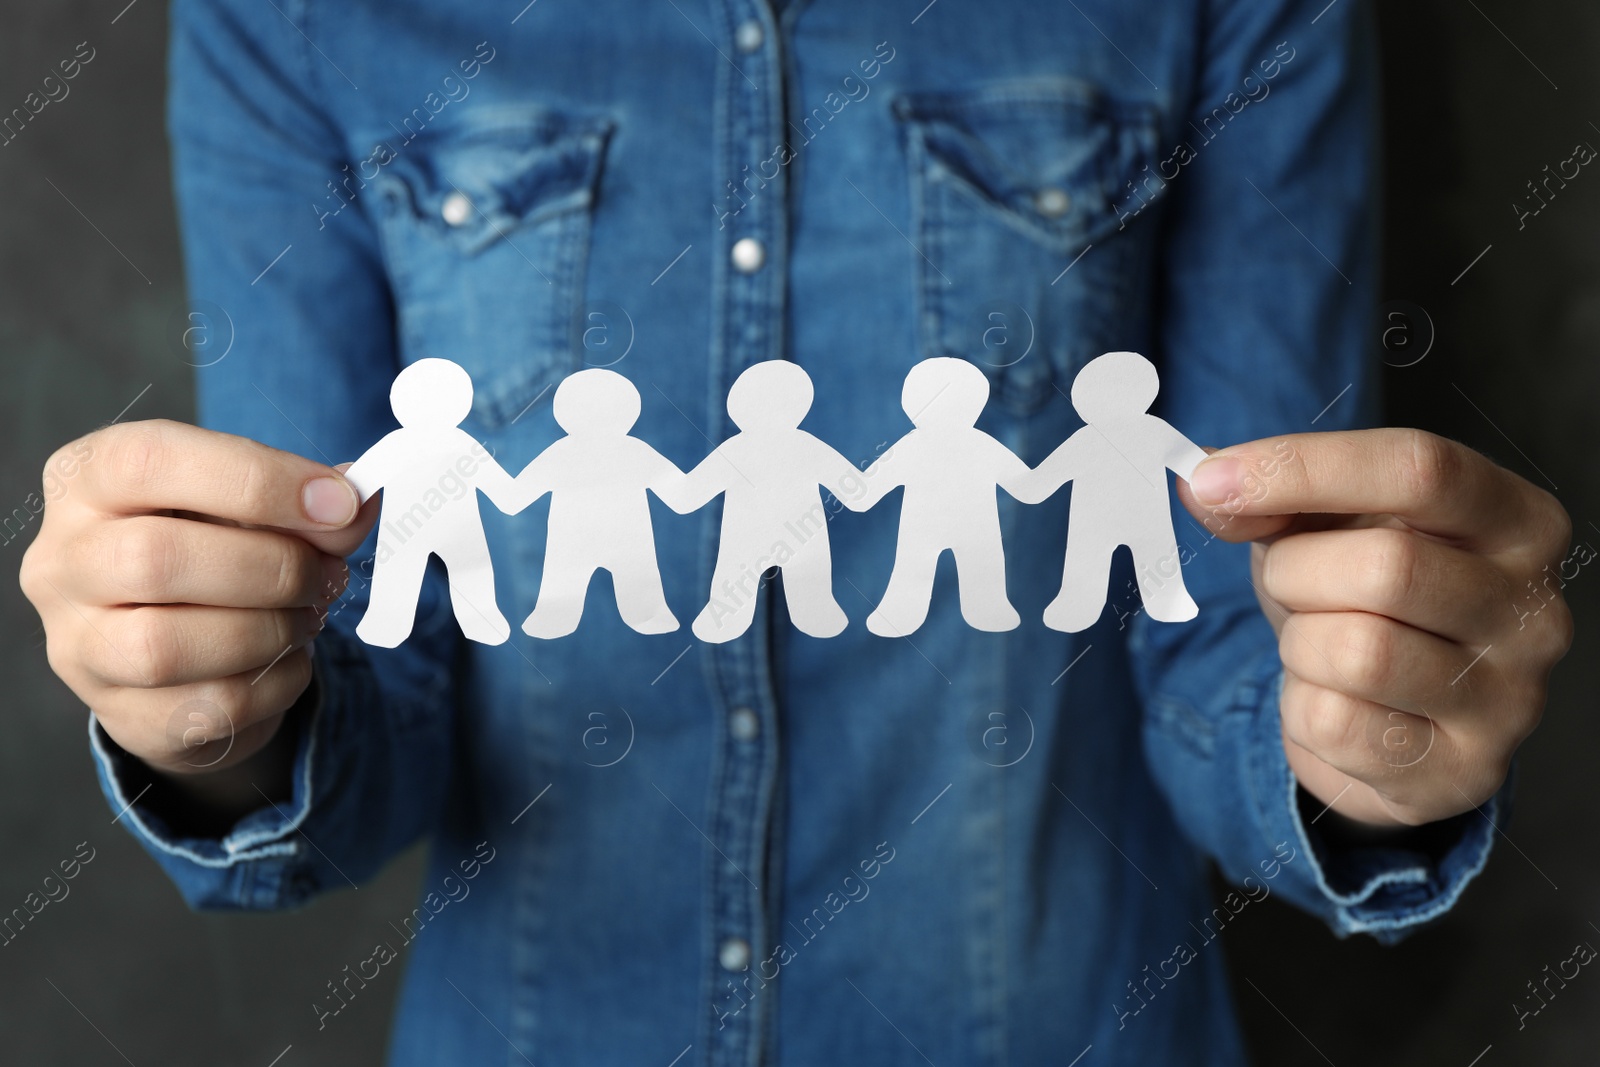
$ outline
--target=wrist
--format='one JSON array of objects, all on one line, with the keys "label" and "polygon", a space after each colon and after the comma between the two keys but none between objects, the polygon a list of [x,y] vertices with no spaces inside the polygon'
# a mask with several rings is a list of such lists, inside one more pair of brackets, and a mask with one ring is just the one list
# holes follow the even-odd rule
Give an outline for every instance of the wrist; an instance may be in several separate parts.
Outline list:
[{"label": "wrist", "polygon": [[[140,804],[167,823],[178,835],[208,839],[225,835],[240,819],[270,804],[283,804],[292,799],[294,762],[305,720],[320,700],[315,679],[290,709],[276,718],[249,728],[268,732],[270,737],[248,756],[217,770],[175,770],[154,766],[141,760],[130,760],[131,768],[143,781],[129,780],[126,789],[135,795],[144,790]],[[241,733],[240,740],[253,740]]]}]

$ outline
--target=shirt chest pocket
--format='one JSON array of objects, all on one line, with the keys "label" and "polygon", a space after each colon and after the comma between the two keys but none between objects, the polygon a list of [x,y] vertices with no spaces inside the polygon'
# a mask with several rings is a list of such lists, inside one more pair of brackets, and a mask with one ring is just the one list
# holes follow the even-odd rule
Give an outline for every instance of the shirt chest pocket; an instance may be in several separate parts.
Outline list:
[{"label": "shirt chest pocket", "polygon": [[476,383],[472,419],[487,433],[513,423],[551,384],[577,368],[581,350],[572,343],[587,262],[592,211],[612,123],[603,119],[566,116],[540,108],[477,112],[447,129],[429,130],[397,150],[377,179],[379,226],[396,302],[403,363],[430,356],[452,359],[467,368]]},{"label": "shirt chest pocket", "polygon": [[924,254],[915,260],[920,355],[969,359],[991,376],[995,399],[1015,414],[1028,414],[1070,387],[1071,378],[1089,357],[1138,340],[1128,334],[1139,304],[1134,298],[1151,226],[1120,232],[1124,201],[1148,173],[1159,133],[1155,106],[1113,100],[1088,83],[1070,78],[1008,82],[971,91],[908,93],[897,96],[892,109],[903,130],[908,156],[916,241]]}]

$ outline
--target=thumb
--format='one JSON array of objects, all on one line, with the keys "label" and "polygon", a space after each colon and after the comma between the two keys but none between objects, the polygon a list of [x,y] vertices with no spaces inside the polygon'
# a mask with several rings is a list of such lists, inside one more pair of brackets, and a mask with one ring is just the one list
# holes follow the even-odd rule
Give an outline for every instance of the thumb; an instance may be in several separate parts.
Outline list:
[{"label": "thumb", "polygon": [[1222,540],[1235,543],[1254,541],[1272,537],[1284,531],[1298,516],[1242,515],[1246,500],[1236,497],[1225,498],[1219,503],[1202,503],[1196,496],[1190,481],[1200,481],[1209,461],[1219,450],[1213,447],[1203,446],[1208,458],[1195,467],[1190,480],[1178,479],[1176,485],[1178,498],[1185,508],[1211,534]]},{"label": "thumb", "polygon": [[[294,534],[324,553],[344,558],[357,550],[376,524],[380,510],[380,494],[375,494],[362,505],[354,519],[347,525],[336,530],[312,532],[302,531],[282,531]],[[343,474],[352,464],[348,462],[336,465],[334,469]]]}]

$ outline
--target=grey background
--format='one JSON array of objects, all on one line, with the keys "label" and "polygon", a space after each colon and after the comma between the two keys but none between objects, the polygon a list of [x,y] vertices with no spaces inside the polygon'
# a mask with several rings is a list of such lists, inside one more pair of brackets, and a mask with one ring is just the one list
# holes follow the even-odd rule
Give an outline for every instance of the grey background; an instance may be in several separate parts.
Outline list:
[{"label": "grey background", "polygon": [[[1421,363],[1382,369],[1392,423],[1417,425],[1467,441],[1557,494],[1574,518],[1578,538],[1600,546],[1600,473],[1595,468],[1595,346],[1600,343],[1599,178],[1586,170],[1520,232],[1511,204],[1544,166],[1567,158],[1579,139],[1600,146],[1594,57],[1600,50],[1600,9],[1571,0],[1534,7],[1501,0],[1416,0],[1382,10],[1389,190],[1384,297],[1426,310],[1372,327],[1409,326],[1409,348],[1392,332],[1390,361],[1407,362],[1435,335]],[[52,904],[0,953],[0,1059],[27,1064],[269,1064],[292,1044],[283,1066],[379,1063],[397,980],[375,983],[318,1034],[310,1002],[410,906],[420,858],[414,852],[358,891],[331,895],[299,915],[194,915],[106,809],[93,780],[81,707],[48,670],[38,620],[9,577],[0,586],[0,677],[5,680],[6,743],[0,747],[0,913],[11,910],[84,840],[97,851],[62,902]],[[0,28],[0,113],[7,113],[85,38],[98,50],[63,101],[51,104],[0,156],[0,517],[23,504],[52,448],[113,418],[191,417],[190,372],[168,343],[169,323],[184,310],[162,118],[165,7],[156,0],[6,6]],[[1567,591],[1580,625],[1574,651],[1555,676],[1546,723],[1522,751],[1517,816],[1488,869],[1445,922],[1389,950],[1361,937],[1343,942],[1274,900],[1247,910],[1222,936],[1236,972],[1235,995],[1260,1064],[1412,1064],[1593,1063],[1600,1022],[1600,978],[1582,974],[1520,1031],[1511,1005],[1580,941],[1600,942],[1600,869],[1592,846],[1600,795],[1591,785],[1600,729],[1589,712],[1597,674],[1599,570],[1584,568]],[[37,522],[0,550],[0,571],[12,575]]]}]

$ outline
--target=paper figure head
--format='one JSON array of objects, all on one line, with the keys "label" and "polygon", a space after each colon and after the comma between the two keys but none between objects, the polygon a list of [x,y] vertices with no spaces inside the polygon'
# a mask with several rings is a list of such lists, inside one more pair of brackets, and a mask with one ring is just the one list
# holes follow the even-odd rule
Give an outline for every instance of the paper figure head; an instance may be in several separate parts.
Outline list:
[{"label": "paper figure head", "polygon": [[796,364],[782,360],[769,360],[752,365],[739,375],[728,393],[727,408],[730,418],[742,430],[769,429],[796,429],[808,412],[814,397],[813,383],[805,370]]},{"label": "paper figure head", "polygon": [[1087,423],[1142,414],[1149,409],[1159,390],[1159,376],[1153,364],[1140,354],[1132,352],[1109,352],[1096,357],[1082,367],[1075,378],[1071,392],[1072,403],[1079,416]]},{"label": "paper figure head", "polygon": [[552,402],[555,421],[570,435],[596,434],[605,435],[625,435],[636,422],[641,410],[640,394],[632,382],[614,371],[598,368],[590,368],[575,373],[565,378],[557,388]]},{"label": "paper figure head", "polygon": [[410,428],[444,428],[458,426],[470,412],[473,399],[473,385],[469,374],[455,362],[439,358],[423,358],[405,367],[394,380],[390,395],[392,411],[402,426]]},{"label": "paper figure head", "polygon": [[989,381],[982,371],[966,360],[948,357],[934,357],[922,361],[912,367],[905,378],[902,393],[902,408],[916,427],[973,426],[987,403],[990,392]]}]

